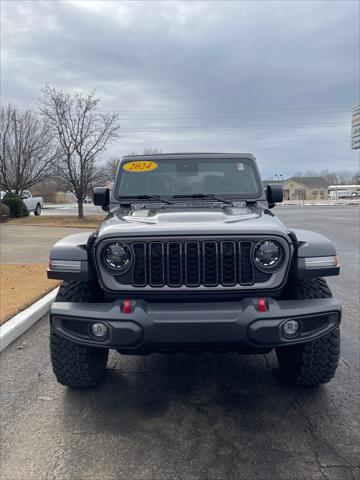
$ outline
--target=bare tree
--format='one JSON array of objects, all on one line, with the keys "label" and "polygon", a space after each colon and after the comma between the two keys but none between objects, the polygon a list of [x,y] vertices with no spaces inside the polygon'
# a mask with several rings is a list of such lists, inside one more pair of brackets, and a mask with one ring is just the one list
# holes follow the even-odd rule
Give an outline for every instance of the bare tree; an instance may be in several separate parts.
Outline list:
[{"label": "bare tree", "polygon": [[[116,157],[110,157],[105,163],[103,169],[103,171],[104,181],[109,180],[114,180],[117,172],[118,167],[120,160],[120,158]],[[150,148],[145,148],[143,153],[144,155],[153,154],[158,154],[162,153],[162,150],[157,148],[158,147],[148,147]],[[128,155],[138,155],[137,153],[133,152]]]},{"label": "bare tree", "polygon": [[104,173],[106,177],[106,180],[114,180],[116,174],[120,159],[117,157],[110,157],[106,162],[104,166]]},{"label": "bare tree", "polygon": [[67,190],[67,186],[56,175],[52,175],[52,176],[40,182],[35,186],[33,187],[32,192],[34,196],[39,196],[43,197],[44,202],[49,203],[57,203],[58,193],[63,192]]},{"label": "bare tree", "polygon": [[305,171],[303,172],[299,171],[294,174],[294,177],[322,177],[326,179],[329,185],[337,185],[354,184],[358,183],[359,176],[359,172],[355,172],[350,170],[347,170],[331,171],[327,169],[319,172],[311,170]]},{"label": "bare tree", "polygon": [[320,172],[319,176],[324,177],[327,181],[328,185],[333,185],[338,183],[337,176],[336,172],[328,171],[330,170],[326,169]]},{"label": "bare tree", "polygon": [[99,170],[96,165],[96,160],[100,153],[104,151],[109,143],[119,137],[120,127],[118,123],[119,115],[115,112],[103,113],[98,110],[99,99],[95,97],[93,93],[86,95],[79,93],[72,94],[46,86],[43,90],[43,95],[40,101],[42,114],[48,119],[58,139],[63,155],[62,159],[57,166],[58,175],[66,182],[77,198],[79,218],[83,218],[83,203],[89,189],[97,180],[99,176]]},{"label": "bare tree", "polygon": [[350,184],[352,183],[354,172],[353,172],[350,170],[341,170],[336,172],[337,179],[337,183],[341,185]]},{"label": "bare tree", "polygon": [[51,170],[56,159],[59,159],[59,151],[54,146],[52,135],[49,125],[46,120],[41,118],[36,114],[30,110],[24,111],[20,111],[15,107],[10,104],[6,106],[1,106],[0,115],[0,185],[2,189],[8,192],[13,191],[20,194],[23,189],[28,189],[46,178]]},{"label": "bare tree", "polygon": [[352,182],[350,183],[355,184],[360,184],[360,170],[356,171],[355,171],[352,177]]},{"label": "bare tree", "polygon": [[299,171],[295,172],[294,177],[310,177],[319,176],[319,173],[313,170],[308,170],[304,171]]},{"label": "bare tree", "polygon": [[162,150],[156,147],[148,147],[150,148],[145,148],[143,153],[144,155],[153,154],[161,154],[162,152]]}]

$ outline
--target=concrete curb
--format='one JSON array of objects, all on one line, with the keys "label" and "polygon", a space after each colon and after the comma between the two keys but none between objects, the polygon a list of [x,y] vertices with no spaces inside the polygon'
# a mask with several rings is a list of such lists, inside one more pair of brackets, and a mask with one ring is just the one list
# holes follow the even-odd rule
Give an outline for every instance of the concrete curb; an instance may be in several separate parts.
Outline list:
[{"label": "concrete curb", "polygon": [[0,352],[6,348],[6,347],[20,336],[42,317],[47,313],[51,304],[54,300],[58,291],[58,287],[18,314],[13,317],[0,327]]}]

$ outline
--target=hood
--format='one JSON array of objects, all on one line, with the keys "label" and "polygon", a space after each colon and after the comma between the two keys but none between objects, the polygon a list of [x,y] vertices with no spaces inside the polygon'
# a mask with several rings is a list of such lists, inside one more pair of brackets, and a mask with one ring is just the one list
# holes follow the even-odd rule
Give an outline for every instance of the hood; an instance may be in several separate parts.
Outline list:
[{"label": "hood", "polygon": [[204,204],[190,205],[184,204],[175,206],[154,204],[155,205],[134,205],[130,208],[122,208],[112,211],[99,228],[98,232],[98,238],[137,236],[144,236],[148,237],[161,236],[211,235],[268,234],[287,236],[288,230],[284,224],[269,211],[257,206],[225,206],[208,203]]}]

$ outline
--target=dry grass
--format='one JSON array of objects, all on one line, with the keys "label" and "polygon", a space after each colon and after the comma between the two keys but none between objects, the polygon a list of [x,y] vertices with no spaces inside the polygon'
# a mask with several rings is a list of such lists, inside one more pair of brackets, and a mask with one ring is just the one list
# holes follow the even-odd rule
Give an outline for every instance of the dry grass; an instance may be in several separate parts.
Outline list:
[{"label": "dry grass", "polygon": [[32,216],[14,219],[9,220],[9,224],[14,224],[34,226],[64,227],[83,228],[97,228],[102,221],[104,220],[105,216],[99,215],[91,215],[81,219],[75,216],[42,216],[40,217]]},{"label": "dry grass", "polygon": [[48,280],[46,276],[46,265],[32,264],[23,265],[17,264],[2,264],[0,267],[0,286],[1,290],[0,303],[0,324],[4,323],[10,318],[32,304],[57,286],[60,282],[56,280]]}]

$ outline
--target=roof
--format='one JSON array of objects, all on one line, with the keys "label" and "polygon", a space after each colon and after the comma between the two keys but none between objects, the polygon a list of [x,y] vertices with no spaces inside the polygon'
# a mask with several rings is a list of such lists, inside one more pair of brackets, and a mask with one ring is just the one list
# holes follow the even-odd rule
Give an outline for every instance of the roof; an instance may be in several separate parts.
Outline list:
[{"label": "roof", "polygon": [[291,177],[283,181],[285,182],[282,183],[296,182],[302,184],[306,187],[309,188],[327,188],[328,186],[328,182],[325,177],[317,176],[311,177],[307,177],[303,176],[305,177]]},{"label": "roof", "polygon": [[128,155],[123,157],[123,159],[131,159],[131,158],[144,160],[149,159],[159,159],[163,158],[172,159],[206,159],[215,158],[219,159],[236,158],[240,159],[245,158],[255,160],[254,154],[248,153],[218,153],[210,152],[212,153],[200,152],[187,152],[185,153],[159,153],[155,154],[133,155]]},{"label": "roof", "polygon": [[338,184],[336,185],[329,185],[328,189],[360,189],[360,184],[355,185],[343,184]]}]

